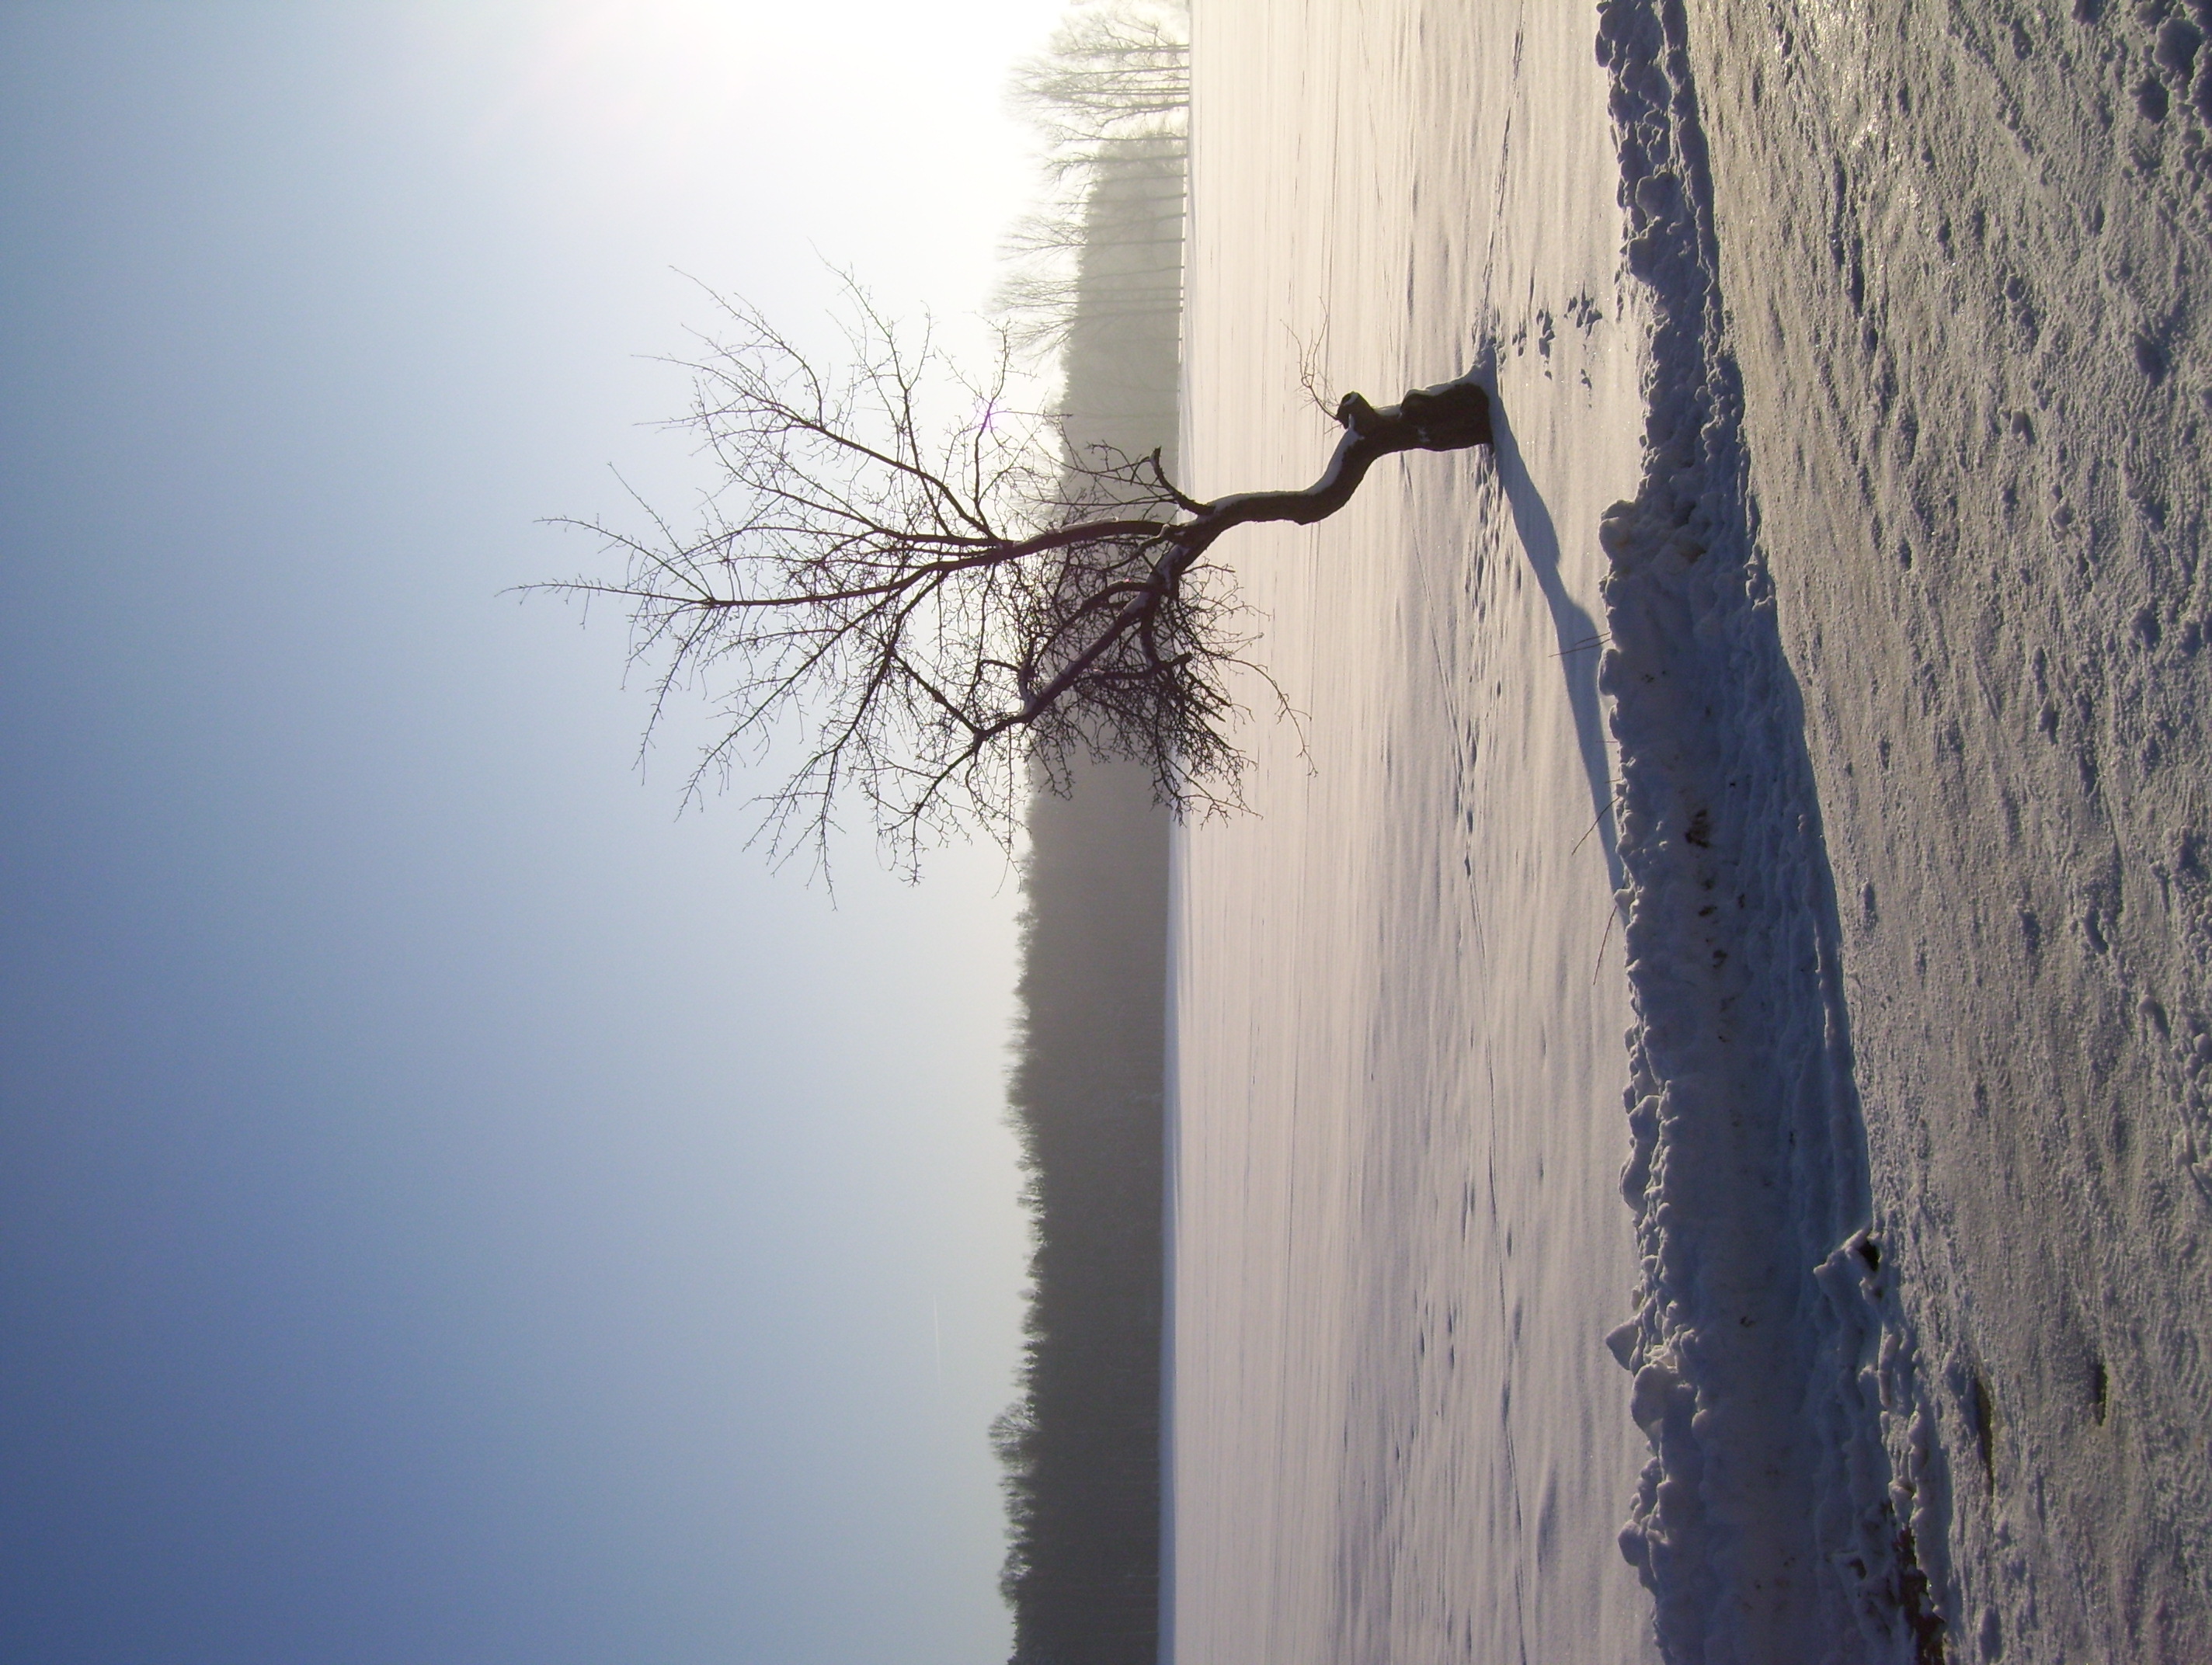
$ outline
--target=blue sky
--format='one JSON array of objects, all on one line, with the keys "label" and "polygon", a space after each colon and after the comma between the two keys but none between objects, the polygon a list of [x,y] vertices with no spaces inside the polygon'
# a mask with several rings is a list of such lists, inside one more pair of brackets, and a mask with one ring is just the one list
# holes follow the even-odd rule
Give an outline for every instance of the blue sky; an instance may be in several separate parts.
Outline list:
[{"label": "blue sky", "polygon": [[1028,175],[997,89],[1051,25],[1052,5],[446,4],[0,5],[0,459],[8,513],[0,520],[0,1637],[23,1665],[957,1661],[1004,1656],[999,1507],[983,1427],[1010,1395],[1023,1243],[1001,1098],[1016,897],[996,851],[951,852],[908,890],[849,851],[836,897],[762,867],[735,800],[678,817],[684,735],[635,771],[641,697],[621,688],[621,626],[500,592],[588,564],[592,548],[539,519],[621,511],[610,465],[678,504],[696,477],[682,442],[646,424],[681,407],[684,378],[659,362],[709,310],[684,272],[805,320],[824,299],[819,254],[853,264],[895,304],[974,310]]}]

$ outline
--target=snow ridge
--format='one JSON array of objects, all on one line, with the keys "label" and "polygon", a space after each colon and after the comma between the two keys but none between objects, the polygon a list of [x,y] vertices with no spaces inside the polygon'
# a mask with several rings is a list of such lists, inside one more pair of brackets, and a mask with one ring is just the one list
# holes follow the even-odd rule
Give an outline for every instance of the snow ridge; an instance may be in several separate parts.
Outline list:
[{"label": "snow ridge", "polygon": [[1652,1445],[1620,1544],[1655,1597],[1657,1642],[1670,1662],[1929,1662],[1942,1659],[1950,1487],[1910,1327],[1869,1221],[1867,1140],[1852,1075],[1832,894],[1796,685],[1782,651],[1748,480],[1740,376],[1723,340],[1710,181],[1679,0],[1601,0],[1597,52],[1611,78],[1627,223],[1626,270],[1645,287],[1653,322],[1644,476],[1635,501],[1614,505],[1600,532],[1613,568],[1604,586],[1611,641],[1600,672],[1619,749],[1623,920],[1636,1024],[1629,1033],[1632,1156],[1621,1176],[1643,1257],[1639,1310],[1607,1342],[1635,1379],[1631,1411]]}]

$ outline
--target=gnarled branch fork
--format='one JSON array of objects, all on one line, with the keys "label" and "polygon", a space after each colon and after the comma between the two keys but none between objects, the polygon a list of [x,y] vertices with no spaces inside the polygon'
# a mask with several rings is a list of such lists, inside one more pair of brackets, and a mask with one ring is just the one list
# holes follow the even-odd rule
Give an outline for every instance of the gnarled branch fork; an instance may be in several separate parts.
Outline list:
[{"label": "gnarled branch fork", "polygon": [[923,846],[962,825],[1012,835],[1034,770],[1060,785],[1077,756],[1125,756],[1147,766],[1161,800],[1181,811],[1233,805],[1243,758],[1227,736],[1237,708],[1228,682],[1249,644],[1230,585],[1203,557],[1233,527],[1272,520],[1312,525],[1347,503],[1376,460],[1401,452],[1464,450],[1491,440],[1489,394],[1470,378],[1413,391],[1387,408],[1347,394],[1334,413],[1344,431],[1321,477],[1305,489],[1194,500],[1175,487],[1158,455],[1072,454],[1054,420],[1013,409],[1011,348],[981,378],[964,374],[929,336],[901,333],[848,282],[848,369],[831,377],[751,308],[724,302],[732,331],[696,362],[690,428],[720,476],[698,532],[680,536],[649,509],[649,536],[585,523],[628,560],[620,581],[586,578],[533,587],[620,600],[632,617],[632,663],[649,674],[654,696],[647,742],[678,693],[702,691],[717,709],[717,727],[690,784],[732,769],[770,741],[799,740],[799,766],[761,801],[771,851],[825,850],[841,802],[863,801],[895,864],[911,873]]},{"label": "gnarled branch fork", "polygon": [[[1169,483],[1155,453],[1147,461],[1161,490],[1190,518],[1160,528],[1156,539],[1163,547],[1148,580],[1130,596],[1090,645],[1042,687],[1030,692],[1012,721],[1030,723],[1077,684],[1084,672],[1132,631],[1140,632],[1173,596],[1182,576],[1223,533],[1238,526],[1277,520],[1308,526],[1333,514],[1348,503],[1372,465],[1383,457],[1414,449],[1449,452],[1492,442],[1488,392],[1474,380],[1462,380],[1409,392],[1400,405],[1376,408],[1357,392],[1345,395],[1336,416],[1346,430],[1320,479],[1304,489],[1239,494],[1204,503],[1193,501]],[[1079,526],[1060,529],[1079,543],[1091,541],[1092,527]],[[1101,532],[1128,523],[1093,523]]]}]

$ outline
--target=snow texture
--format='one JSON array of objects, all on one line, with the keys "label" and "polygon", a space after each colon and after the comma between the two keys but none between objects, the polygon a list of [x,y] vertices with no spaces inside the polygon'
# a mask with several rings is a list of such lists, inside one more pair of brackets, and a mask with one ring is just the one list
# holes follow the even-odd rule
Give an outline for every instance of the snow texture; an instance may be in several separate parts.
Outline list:
[{"label": "snow texture", "polygon": [[[2202,1657],[2209,1639],[2205,1176],[2204,696],[2201,331],[2208,156],[2200,25],[2166,8],[1942,16],[1911,6],[1608,3],[1599,27],[1621,139],[1627,264],[1655,304],[1646,481],[1607,521],[1607,688],[1620,751],[1632,991],[1631,1194],[1647,1270],[1644,1310],[1615,1336],[1653,1451],[1622,1545],[1655,1592],[1662,1649],[1675,1659]],[[1839,807],[1843,912],[1819,805]]]},{"label": "snow texture", "polygon": [[2203,1658],[2209,1641],[2204,1096],[2207,963],[2202,468],[2207,80],[2196,70],[2201,23],[2154,3],[2123,16],[1937,13],[1908,5],[1609,3],[1599,29],[1621,137],[1627,264],[1655,302],[1646,482],[1607,521],[1608,690],[1621,758],[1635,1029],[1629,1173],[1648,1276],[1644,1310],[1615,1337],[1655,1450],[1622,1543],[1653,1588],[1670,1658]]},{"label": "snow texture", "polygon": [[1838,932],[1795,682],[1782,649],[1751,498],[1739,375],[1723,337],[1707,162],[1678,11],[1632,0],[1605,0],[1598,34],[1620,140],[1626,268],[1653,298],[1644,477],[1637,495],[1608,513],[1599,534],[1613,568],[1603,589],[1611,640],[1600,670],[1619,749],[1628,975],[1636,1011],[1627,1100],[1633,1145],[1620,1185],[1636,1215],[1644,1283],[1641,1311],[1607,1340],[1635,1381],[1631,1413],[1652,1445],[1620,1546],[1654,1595],[1662,1651],[1680,1662],[1908,1660],[1936,1656],[1942,1624],[1932,1597],[1947,1567],[1948,1486],[1915,1366],[1917,1348],[1868,1221],[1867,1133],[1853,1085],[1837,951]]},{"label": "snow texture", "polygon": [[1346,1661],[1650,1660],[1650,1601],[1614,1543],[1644,1442],[1628,1416],[1630,1383],[1603,1348],[1636,1262],[1631,1218],[1620,1202],[1621,1033],[1630,1017],[1611,896],[1610,762],[1597,678],[1601,517],[1639,477],[1644,329],[1620,305],[1618,161],[1586,14],[1389,0],[1355,10],[1330,0],[1212,0],[1198,9],[1185,463],[1201,493],[1311,480],[1337,435],[1299,386],[1302,361],[1325,385],[1387,401],[1492,358],[1503,417],[1496,453],[1421,454],[1380,465],[1348,508],[1313,529],[1252,528],[1218,545],[1265,633],[1258,650],[1302,718],[1285,721],[1253,686],[1251,816],[1182,829],[1176,903],[1171,1656],[1184,1665],[1340,1665]]},{"label": "snow texture", "polygon": [[1936,6],[1905,0],[1698,0],[1680,22],[1711,156],[1720,344],[1739,368],[1753,523],[1787,661],[1796,668],[1841,933],[1835,945],[1869,1140],[1871,1225],[1919,1359],[1914,1413],[1950,1475],[1948,1567],[1929,1565],[1954,1659],[2200,1661],[2212,1656],[2212,1322],[2206,1072],[2212,1067],[2212,891],[2204,861],[2208,784],[2204,438],[2212,382],[2205,301],[2212,246],[2206,9],[2169,3]]},{"label": "snow texture", "polygon": [[[2203,441],[2211,417],[2212,7],[1865,0],[1620,0],[1507,9],[1218,0],[1200,10],[1187,431],[1200,490],[1301,477],[1313,437],[1277,418],[1300,350],[1370,395],[1486,365],[1504,418],[1496,457],[1385,482],[1313,533],[1251,539],[1233,556],[1303,731],[1258,726],[1254,822],[1189,830],[1177,847],[1175,1456],[1177,1658],[1896,1662],[2212,1659],[2212,814]],[[1628,1035],[1626,1141],[1585,1121],[1606,1026]],[[1649,1592],[1632,1632],[1614,1589],[1583,1565],[1601,1549]],[[1617,1182],[1632,1239],[1585,1210]],[[1609,1389],[1581,1367],[1602,1346],[1626,1370]]]}]

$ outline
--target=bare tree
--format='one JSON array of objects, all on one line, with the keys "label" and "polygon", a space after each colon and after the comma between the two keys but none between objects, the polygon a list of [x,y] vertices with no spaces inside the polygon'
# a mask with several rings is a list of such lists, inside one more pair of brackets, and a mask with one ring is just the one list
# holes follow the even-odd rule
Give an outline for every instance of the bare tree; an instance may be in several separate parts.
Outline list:
[{"label": "bare tree", "polygon": [[[1038,206],[1017,222],[1003,246],[1008,266],[998,298],[1013,332],[1026,348],[1052,349],[1064,344],[1079,301],[1095,319],[1102,300],[1097,294],[1079,296],[1078,269],[1082,255],[1106,238],[1127,252],[1139,238],[1152,246],[1147,283],[1118,284],[1115,307],[1171,310],[1180,307],[1182,222],[1185,195],[1190,84],[1188,8],[1176,0],[1101,0],[1071,10],[1042,53],[1016,66],[1008,102],[1038,137],[1045,196]],[[1111,227],[1100,223],[1100,185],[1113,180]]]},{"label": "bare tree", "polygon": [[1018,66],[1012,78],[1012,101],[1031,122],[1047,145],[1046,166],[1054,171],[1079,171],[1106,146],[1137,146],[1182,156],[1187,151],[1189,75],[1188,9],[1181,4],[1111,0],[1075,10],[1060,24],[1044,53]]},{"label": "bare tree", "polygon": [[1224,532],[1255,522],[1315,523],[1345,506],[1376,460],[1400,452],[1460,450],[1490,441],[1489,396],[1472,378],[1412,392],[1388,408],[1347,393],[1334,412],[1345,432],[1314,485],[1196,501],[1177,489],[1154,455],[1068,455],[1054,419],[1012,409],[1012,347],[980,377],[963,371],[927,331],[898,331],[849,279],[846,368],[829,373],[749,306],[723,302],[728,331],[695,362],[695,402],[686,418],[720,478],[697,530],[683,533],[649,509],[647,535],[584,522],[627,559],[626,575],[534,586],[578,597],[617,599],[630,611],[633,663],[652,678],[655,726],[679,692],[701,692],[715,706],[719,732],[690,780],[694,790],[775,741],[796,746],[798,766],[761,801],[770,852],[823,851],[842,805],[864,804],[894,866],[911,874],[924,848],[961,826],[1011,837],[1035,771],[1061,784],[1075,756],[1127,757],[1149,769],[1158,799],[1178,811],[1232,805],[1244,760],[1227,732],[1237,712],[1228,678],[1249,643],[1231,587],[1203,559]]}]

